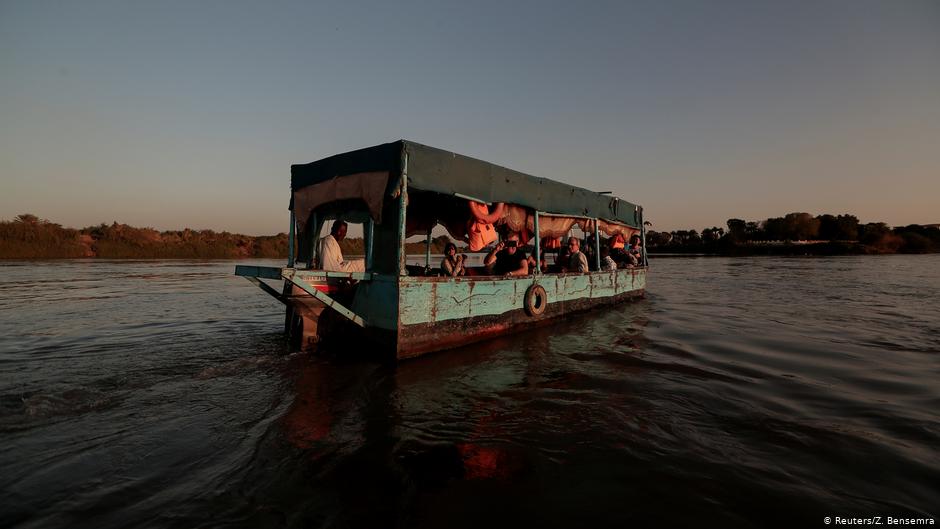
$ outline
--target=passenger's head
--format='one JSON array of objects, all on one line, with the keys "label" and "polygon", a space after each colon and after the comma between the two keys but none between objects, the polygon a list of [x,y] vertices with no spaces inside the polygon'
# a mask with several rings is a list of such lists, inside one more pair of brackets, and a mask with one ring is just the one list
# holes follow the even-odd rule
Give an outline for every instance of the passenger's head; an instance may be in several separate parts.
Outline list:
[{"label": "passenger's head", "polygon": [[631,246],[640,246],[641,242],[641,237],[637,234],[635,234],[630,237],[630,241],[629,241]]},{"label": "passenger's head", "polygon": [[578,238],[574,237],[569,237],[567,244],[568,249],[570,253],[574,253],[579,251],[580,246],[580,242]]},{"label": "passenger's head", "polygon": [[444,255],[448,256],[455,255],[456,253],[456,246],[454,243],[450,242],[445,245]]},{"label": "passenger's head", "polygon": [[506,250],[509,255],[513,255],[517,251],[519,244],[519,238],[518,234],[512,233],[506,238],[505,243]]},{"label": "passenger's head", "polygon": [[331,227],[330,234],[338,241],[344,239],[346,235],[348,227],[346,222],[340,219],[336,219],[333,223]]}]

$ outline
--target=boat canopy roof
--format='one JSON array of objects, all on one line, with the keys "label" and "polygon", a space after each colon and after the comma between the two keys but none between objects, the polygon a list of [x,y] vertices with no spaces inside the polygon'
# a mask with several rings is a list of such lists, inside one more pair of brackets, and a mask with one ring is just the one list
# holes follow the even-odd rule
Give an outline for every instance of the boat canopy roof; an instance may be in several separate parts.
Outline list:
[{"label": "boat canopy roof", "polygon": [[403,156],[407,154],[407,183],[409,188],[452,195],[488,203],[503,202],[529,207],[544,213],[599,218],[639,228],[642,222],[642,211],[639,206],[613,196],[526,174],[470,157],[404,140],[392,142],[332,156],[311,163],[291,165],[291,186],[294,194],[304,188],[346,176],[356,175],[360,179],[384,179],[390,191],[400,184]]}]

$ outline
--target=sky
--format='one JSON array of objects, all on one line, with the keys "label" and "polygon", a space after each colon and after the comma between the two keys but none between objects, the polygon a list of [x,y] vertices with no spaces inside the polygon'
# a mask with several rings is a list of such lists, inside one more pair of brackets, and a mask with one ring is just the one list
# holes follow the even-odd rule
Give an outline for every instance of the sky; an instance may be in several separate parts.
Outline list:
[{"label": "sky", "polygon": [[616,195],[642,206],[655,231],[723,226],[729,217],[757,220],[797,211],[857,215],[863,222],[940,223],[940,2],[911,0],[516,2],[383,2],[97,1],[0,0],[0,221],[28,212],[73,228],[117,221],[162,229],[196,228],[269,235],[287,230],[290,165],[403,138],[471,156],[531,174]]}]

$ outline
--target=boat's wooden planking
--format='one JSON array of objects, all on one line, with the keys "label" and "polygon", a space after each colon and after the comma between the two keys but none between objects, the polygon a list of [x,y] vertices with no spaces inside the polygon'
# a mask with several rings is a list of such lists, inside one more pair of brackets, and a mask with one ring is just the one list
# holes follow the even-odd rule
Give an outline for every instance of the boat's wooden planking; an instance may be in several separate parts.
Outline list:
[{"label": "boat's wooden planking", "polygon": [[574,300],[590,300],[614,297],[627,292],[645,289],[646,274],[644,269],[623,269],[615,271],[580,274],[549,274],[516,278],[440,278],[400,277],[399,308],[399,322],[402,326],[485,316],[495,316],[519,309],[523,309],[526,291],[533,284],[539,284],[546,290],[548,306]]},{"label": "boat's wooden planking", "polygon": [[[502,278],[461,280],[429,278],[402,278],[400,285],[400,324],[397,335],[395,357],[400,360],[439,350],[456,347],[524,329],[548,324],[562,317],[644,296],[646,283],[646,269],[626,269],[617,271],[582,274],[541,275],[522,278]],[[526,291],[535,282],[545,289],[547,304],[542,314],[532,315],[524,307]]]}]

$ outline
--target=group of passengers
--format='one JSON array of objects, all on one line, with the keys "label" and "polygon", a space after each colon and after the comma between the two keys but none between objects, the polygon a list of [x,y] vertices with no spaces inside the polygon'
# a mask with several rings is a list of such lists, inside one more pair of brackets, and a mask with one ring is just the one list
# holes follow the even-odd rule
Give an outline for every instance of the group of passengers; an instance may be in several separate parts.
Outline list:
[{"label": "group of passengers", "polygon": [[[499,241],[483,260],[484,271],[475,274],[467,265],[468,260],[466,254],[458,254],[456,245],[450,241],[445,247],[444,256],[440,267],[441,275],[456,277],[468,275],[525,276],[536,269],[535,256],[529,256],[521,246],[518,234],[511,233],[503,240]],[[566,245],[561,248],[552,266],[546,266],[546,252],[542,250],[540,268],[547,273],[586,273],[594,269],[594,249],[593,236],[589,236],[582,251],[581,239],[569,237]],[[600,269],[606,271],[637,266],[643,262],[640,236],[634,233],[626,244],[623,236],[618,234],[610,238],[601,249]],[[364,272],[364,263],[361,259],[344,261],[339,242],[344,239],[347,231],[347,223],[338,219],[331,226],[330,234],[320,240],[320,261],[323,269],[329,271]]]},{"label": "group of passengers", "polygon": [[[524,276],[529,274],[530,268],[534,268],[531,264],[530,259],[524,250],[520,248],[518,235],[510,234],[505,240],[499,241],[484,259],[484,265],[487,275],[514,276]],[[456,277],[469,274],[466,264],[467,258],[465,254],[458,255],[456,245],[449,242],[445,247],[445,255],[441,265],[442,275]]]},{"label": "group of passengers", "polygon": [[[536,269],[535,257],[530,255],[521,247],[518,234],[512,233],[496,244],[483,260],[485,275],[510,276],[526,276]],[[547,273],[585,273],[593,269],[589,264],[589,256],[582,250],[581,240],[575,237],[569,237],[566,244],[555,260],[555,264],[548,266],[546,262],[546,252],[542,250],[540,268]],[[444,258],[441,264],[441,275],[454,277],[468,275],[467,258],[466,254],[458,254],[455,243],[448,243],[445,247]],[[608,256],[602,262],[602,270],[612,270],[618,267],[616,262]],[[606,252],[602,250],[602,259]]]},{"label": "group of passengers", "polygon": [[[614,264],[618,268],[627,268],[637,266],[643,263],[640,235],[634,234],[629,238],[629,242],[625,243],[623,235],[617,234],[609,239],[606,247],[608,260]],[[601,252],[602,260],[604,260],[604,251]]]},{"label": "group of passengers", "polygon": [[[544,251],[542,269],[550,273],[582,273],[589,270],[594,271],[598,270],[595,257],[595,244],[593,235],[589,235],[582,246],[579,239],[573,237],[568,240],[567,244],[561,248],[555,260],[556,264],[546,267],[544,263]],[[632,268],[643,263],[641,243],[641,238],[637,233],[631,236],[628,243],[624,243],[624,237],[618,234],[608,239],[606,243],[600,247],[600,271],[611,271],[620,268]]]}]

